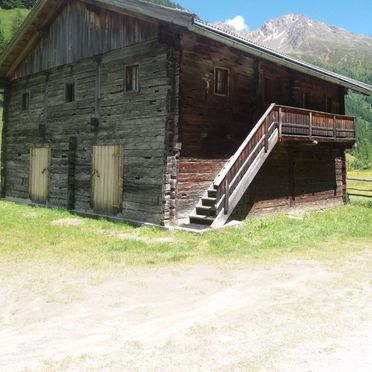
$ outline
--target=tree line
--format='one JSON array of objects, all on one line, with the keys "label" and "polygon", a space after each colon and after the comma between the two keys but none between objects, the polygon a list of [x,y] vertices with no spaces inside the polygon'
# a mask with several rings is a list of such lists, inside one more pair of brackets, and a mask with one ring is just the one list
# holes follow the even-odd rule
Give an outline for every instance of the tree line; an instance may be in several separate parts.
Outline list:
[{"label": "tree line", "polygon": [[37,0],[0,0],[0,7],[4,9],[24,8],[28,9],[32,8],[32,7],[36,1]]},{"label": "tree line", "polygon": [[[24,8],[28,9],[32,8],[36,0],[0,0],[0,7],[4,9]],[[181,5],[169,0],[146,0],[148,1],[157,4],[169,7],[176,8],[182,8],[182,6]]]}]

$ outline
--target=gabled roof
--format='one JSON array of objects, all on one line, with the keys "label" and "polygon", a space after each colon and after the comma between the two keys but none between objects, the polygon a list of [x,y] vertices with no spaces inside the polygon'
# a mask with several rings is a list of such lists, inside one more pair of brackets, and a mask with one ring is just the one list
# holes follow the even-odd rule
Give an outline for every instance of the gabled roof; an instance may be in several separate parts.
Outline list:
[{"label": "gabled roof", "polygon": [[[137,15],[178,25],[185,28],[194,33],[222,43],[230,47],[235,48],[286,67],[295,70],[367,95],[372,95],[372,86],[301,61],[275,51],[214,27],[198,20],[195,14],[182,10],[169,8],[139,0],[80,0],[86,3],[93,4],[117,12],[132,15]],[[0,77],[7,77],[10,71],[23,60],[42,36],[45,29],[57,16],[68,0],[39,0],[32,9],[25,21],[4,50],[0,57]]]}]

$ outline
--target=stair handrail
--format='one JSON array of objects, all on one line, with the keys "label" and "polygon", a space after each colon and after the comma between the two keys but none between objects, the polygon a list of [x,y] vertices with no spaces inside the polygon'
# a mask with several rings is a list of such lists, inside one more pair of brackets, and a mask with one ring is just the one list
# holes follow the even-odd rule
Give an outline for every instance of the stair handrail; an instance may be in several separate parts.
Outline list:
[{"label": "stair handrail", "polygon": [[[264,147],[266,152],[268,149],[269,138],[272,133],[274,126],[278,124],[278,118],[274,116],[274,110],[280,114],[279,110],[275,110],[276,104],[272,103],[262,116],[238,149],[230,159],[221,172],[216,178],[213,183],[213,187],[217,192],[215,206],[217,215],[223,207],[226,214],[229,208],[229,199],[231,194],[240,182],[239,178],[243,174],[242,170],[250,162],[254,162],[258,155],[257,151]],[[253,147],[243,155],[243,152],[249,148],[249,144]],[[272,113],[273,113],[271,123],[268,122]],[[262,132],[257,139],[258,131]],[[253,144],[251,143],[254,139],[257,141]]]},{"label": "stair handrail", "polygon": [[249,143],[256,134],[261,127],[264,121],[267,117],[273,110],[276,105],[275,103],[272,103],[266,111],[262,116],[246,138],[242,143],[238,149],[231,158],[229,158],[227,166],[223,169],[221,173],[217,175],[217,176],[213,183],[214,187],[217,188],[222,184],[226,177],[226,176],[239,158],[241,154],[245,149]]},{"label": "stair handrail", "polygon": [[264,121],[267,117],[273,110],[276,105],[275,103],[272,103],[266,111],[262,116],[246,138],[242,143],[238,149],[234,154],[229,160],[228,166],[224,168],[222,172],[217,176],[213,183],[215,188],[219,187],[223,182],[225,180],[226,176],[239,158],[241,154],[245,149],[257,132],[261,127]]}]

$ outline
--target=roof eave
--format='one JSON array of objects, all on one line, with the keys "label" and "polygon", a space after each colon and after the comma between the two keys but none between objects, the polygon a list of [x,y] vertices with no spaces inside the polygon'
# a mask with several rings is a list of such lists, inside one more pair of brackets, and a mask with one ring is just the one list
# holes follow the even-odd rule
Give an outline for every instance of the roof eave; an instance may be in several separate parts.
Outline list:
[{"label": "roof eave", "polygon": [[366,95],[372,95],[372,87],[368,85],[318,67],[289,57],[249,41],[230,34],[198,21],[195,21],[189,30],[195,33],[223,43],[224,44],[243,51],[289,68],[330,82],[334,84],[340,85]]},{"label": "roof eave", "polygon": [[140,0],[126,0],[124,5],[120,0],[80,0],[83,2],[92,4],[117,12],[123,12],[127,14],[139,14],[143,16],[185,27],[189,27],[195,17],[195,14],[181,9],[171,8],[155,4]]}]

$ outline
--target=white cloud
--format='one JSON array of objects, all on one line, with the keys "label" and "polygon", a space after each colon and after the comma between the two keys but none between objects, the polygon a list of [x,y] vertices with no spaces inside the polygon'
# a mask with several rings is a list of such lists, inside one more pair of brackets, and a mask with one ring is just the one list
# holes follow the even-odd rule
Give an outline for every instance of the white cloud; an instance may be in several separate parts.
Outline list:
[{"label": "white cloud", "polygon": [[248,31],[249,28],[245,20],[242,16],[238,15],[232,19],[229,19],[225,21],[225,23],[231,26],[232,26],[239,31]]}]

